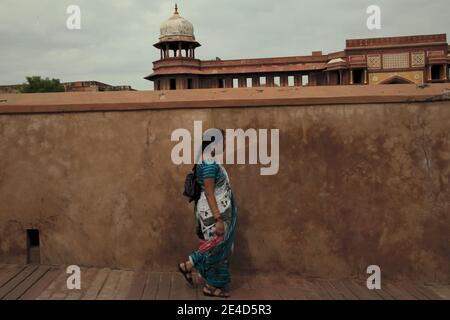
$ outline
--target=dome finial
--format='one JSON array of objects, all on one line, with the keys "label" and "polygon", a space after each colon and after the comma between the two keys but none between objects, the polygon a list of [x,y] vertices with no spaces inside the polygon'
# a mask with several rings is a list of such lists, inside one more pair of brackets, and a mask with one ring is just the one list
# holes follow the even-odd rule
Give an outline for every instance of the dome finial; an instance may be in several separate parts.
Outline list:
[{"label": "dome finial", "polygon": [[174,14],[178,14],[178,6],[176,2],[175,6],[175,10]]}]

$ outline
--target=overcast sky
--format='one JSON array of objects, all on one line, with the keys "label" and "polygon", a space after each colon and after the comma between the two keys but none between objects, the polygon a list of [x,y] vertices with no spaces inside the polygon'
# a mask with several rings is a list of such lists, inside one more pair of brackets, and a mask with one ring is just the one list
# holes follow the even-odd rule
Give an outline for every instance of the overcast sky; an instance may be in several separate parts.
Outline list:
[{"label": "overcast sky", "polygon": [[[195,51],[198,59],[212,59],[218,57],[226,59],[306,55],[317,49],[325,53],[344,50],[346,39],[372,37],[441,33],[450,34],[450,0],[245,0],[38,0],[0,0],[0,84],[13,84],[25,82],[25,76],[34,75],[62,79],[60,81],[95,80],[114,85],[130,85],[137,89],[144,90],[152,88],[151,83],[142,78],[151,73],[152,61],[159,59],[159,51],[152,46],[158,40],[160,24],[172,15],[174,3],[178,2],[180,14],[194,24],[196,39],[203,45]],[[371,3],[381,7],[381,30],[368,30],[366,26],[366,9]],[[81,10],[81,30],[67,30],[66,21],[69,16],[66,12],[68,5],[78,5]]]}]

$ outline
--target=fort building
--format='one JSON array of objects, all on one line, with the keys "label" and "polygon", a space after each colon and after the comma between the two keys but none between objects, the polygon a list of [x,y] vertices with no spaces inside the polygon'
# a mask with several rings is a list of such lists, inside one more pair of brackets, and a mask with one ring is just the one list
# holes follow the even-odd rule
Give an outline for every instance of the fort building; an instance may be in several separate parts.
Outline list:
[{"label": "fort building", "polygon": [[161,24],[159,41],[153,46],[160,50],[160,59],[153,63],[153,73],[144,78],[154,82],[154,90],[198,89],[203,88],[230,88],[251,87],[345,85],[390,84],[404,84],[411,83],[418,84],[449,82],[449,73],[450,57],[446,34],[421,35],[347,40],[344,51],[325,54],[318,50],[307,56],[303,56],[226,60],[201,60],[195,58],[195,50],[201,45],[195,38],[193,24],[179,14],[177,5],[172,17]]},{"label": "fort building", "polygon": [[117,86],[103,83],[98,81],[76,81],[74,82],[69,82],[63,83],[66,92],[85,92],[108,91],[135,91],[132,87],[128,85],[121,85]]},{"label": "fort building", "polygon": [[[64,87],[64,92],[91,92],[114,91],[136,91],[131,86],[127,85],[119,85],[117,86],[104,83],[97,81],[76,81],[72,82],[67,82],[61,83]],[[0,85],[0,93],[21,93],[22,84],[14,84],[12,85]]]}]

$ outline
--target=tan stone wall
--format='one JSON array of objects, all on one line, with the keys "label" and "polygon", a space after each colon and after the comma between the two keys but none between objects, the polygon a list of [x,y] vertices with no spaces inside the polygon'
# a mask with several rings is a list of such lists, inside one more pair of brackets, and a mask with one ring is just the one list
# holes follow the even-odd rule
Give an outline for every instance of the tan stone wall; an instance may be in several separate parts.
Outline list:
[{"label": "tan stone wall", "polygon": [[193,210],[181,195],[185,175],[191,165],[175,166],[170,159],[171,149],[175,143],[170,141],[171,130],[183,127],[192,130],[193,120],[204,120],[204,128],[280,128],[280,170],[276,176],[260,176],[258,165],[227,165],[238,206],[238,228],[232,265],[234,271],[290,272],[327,277],[364,275],[367,265],[378,264],[385,276],[450,281],[450,200],[449,196],[450,158],[449,133],[450,101],[424,103],[366,104],[291,107],[227,108],[0,115],[0,262],[24,263],[26,259],[26,228],[39,228],[41,233],[41,262],[48,264],[70,264],[166,270],[188,255],[196,246]]}]

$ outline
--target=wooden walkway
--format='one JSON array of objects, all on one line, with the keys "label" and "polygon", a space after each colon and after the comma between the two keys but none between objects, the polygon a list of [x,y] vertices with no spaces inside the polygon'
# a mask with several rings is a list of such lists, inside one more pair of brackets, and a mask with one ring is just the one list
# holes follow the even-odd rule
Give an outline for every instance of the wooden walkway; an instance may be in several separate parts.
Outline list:
[{"label": "wooden walkway", "polygon": [[[195,300],[212,299],[204,297],[201,291],[203,282],[199,278],[195,277],[197,285],[193,288],[189,287],[182,276],[176,272],[155,272],[116,270],[107,268],[81,268],[81,290],[68,290],[66,284],[68,275],[64,266],[59,267],[38,265],[28,265],[24,266],[0,264],[0,299],[21,299],[25,300],[36,299],[51,299],[61,300],[65,299],[100,300],[128,299],[163,300],[171,299],[180,300]],[[331,280],[284,276],[267,276],[263,275],[245,276],[234,275],[231,289],[231,299],[251,300],[256,299],[277,299],[300,300],[309,299],[332,300],[379,300],[383,299],[392,300],[430,300],[443,299],[450,300],[450,285],[424,284],[405,282],[382,282],[382,290],[368,290],[363,280],[349,279]]]}]

